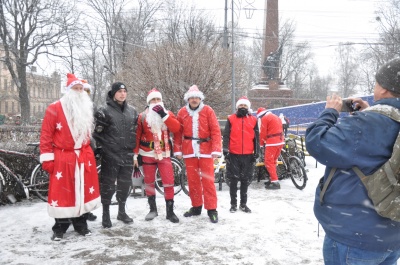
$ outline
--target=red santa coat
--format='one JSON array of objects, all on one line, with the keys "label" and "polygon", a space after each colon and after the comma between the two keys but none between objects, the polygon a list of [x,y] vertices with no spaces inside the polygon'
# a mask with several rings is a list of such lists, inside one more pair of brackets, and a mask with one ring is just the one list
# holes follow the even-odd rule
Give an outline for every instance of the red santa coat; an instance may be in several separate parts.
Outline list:
[{"label": "red santa coat", "polygon": [[[181,129],[178,133],[174,134],[174,155],[183,155],[183,158],[198,157],[211,158],[213,154],[220,156],[221,154],[221,147],[222,143],[220,127],[213,109],[207,105],[200,103],[200,106],[195,110],[191,110],[188,104],[180,109],[177,115],[178,120],[181,125]],[[189,138],[209,139],[206,141],[201,141]]]},{"label": "red santa coat", "polygon": [[62,99],[48,106],[43,120],[40,139],[40,160],[41,162],[54,160],[54,170],[50,177],[48,200],[48,212],[51,217],[58,218],[67,218],[78,217],[97,208],[101,205],[97,170],[95,158],[89,142],[83,144],[75,142],[70,130],[66,115],[63,110]]},{"label": "red santa coat", "polygon": [[[136,130],[136,146],[134,150],[135,158],[139,154],[143,156],[154,157],[154,150],[150,147],[141,145],[139,141],[148,142],[153,142],[153,134],[145,118],[142,112],[138,118],[138,122]],[[169,110],[167,115],[162,119],[167,128],[168,136],[170,132],[175,133],[180,130],[180,124],[173,113]],[[163,157],[166,157],[165,150],[165,144],[162,148],[163,153]],[[159,139],[163,141],[165,139]]]},{"label": "red santa coat", "polygon": [[283,131],[281,119],[276,115],[270,112],[268,112],[261,118],[260,127],[260,146],[275,146],[282,145],[284,144]]}]

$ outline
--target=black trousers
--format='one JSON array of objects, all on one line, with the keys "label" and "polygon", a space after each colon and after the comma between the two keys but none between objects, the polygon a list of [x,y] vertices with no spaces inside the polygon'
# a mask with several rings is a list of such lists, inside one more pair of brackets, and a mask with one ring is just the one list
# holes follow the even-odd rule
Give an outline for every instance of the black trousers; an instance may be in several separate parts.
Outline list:
[{"label": "black trousers", "polygon": [[104,154],[101,161],[100,186],[101,200],[102,204],[110,205],[112,197],[116,191],[116,197],[118,202],[125,203],[129,195],[130,187],[132,182],[131,179],[133,168],[133,160],[127,161],[116,160]]},{"label": "black trousers", "polygon": [[52,228],[53,232],[56,233],[65,233],[68,229],[71,223],[72,223],[73,226],[75,231],[81,231],[84,229],[88,229],[87,220],[87,213],[79,217],[73,218],[55,218],[55,223]]},{"label": "black trousers", "polygon": [[229,157],[226,162],[227,172],[227,176],[230,180],[230,191],[231,205],[237,205],[237,186],[239,181],[241,182],[240,189],[240,204],[246,204],[248,196],[247,194],[249,183],[254,171],[254,167],[253,162],[254,162],[254,158],[252,154],[248,155],[243,155],[229,154]]}]

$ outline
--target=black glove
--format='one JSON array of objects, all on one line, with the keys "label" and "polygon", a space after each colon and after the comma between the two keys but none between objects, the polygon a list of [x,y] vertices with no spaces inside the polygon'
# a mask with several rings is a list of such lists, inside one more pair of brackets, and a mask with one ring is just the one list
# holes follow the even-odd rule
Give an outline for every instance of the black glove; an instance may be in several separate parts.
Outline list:
[{"label": "black glove", "polygon": [[162,106],[158,105],[157,105],[153,107],[152,110],[158,113],[161,117],[162,118],[164,118],[167,114],[164,110]]}]

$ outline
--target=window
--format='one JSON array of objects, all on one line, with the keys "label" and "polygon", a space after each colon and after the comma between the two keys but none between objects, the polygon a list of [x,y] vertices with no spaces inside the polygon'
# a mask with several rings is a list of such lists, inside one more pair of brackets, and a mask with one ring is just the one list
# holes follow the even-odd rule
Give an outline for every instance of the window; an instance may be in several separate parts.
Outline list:
[{"label": "window", "polygon": [[7,90],[8,88],[8,80],[6,79],[4,79],[4,90]]}]

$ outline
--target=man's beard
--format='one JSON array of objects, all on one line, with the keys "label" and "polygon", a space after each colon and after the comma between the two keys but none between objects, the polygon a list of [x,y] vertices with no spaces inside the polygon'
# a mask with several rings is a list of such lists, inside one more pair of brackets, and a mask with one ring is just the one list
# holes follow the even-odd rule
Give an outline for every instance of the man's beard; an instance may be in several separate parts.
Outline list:
[{"label": "man's beard", "polygon": [[159,105],[163,107],[165,112],[167,112],[167,110],[165,110],[163,102],[157,102],[159,103],[154,103],[149,105],[148,111],[146,115],[146,121],[147,123],[150,127],[152,132],[154,133],[158,133],[159,135],[160,138],[161,136],[161,130],[165,130],[167,128],[166,127],[160,115],[152,109],[154,106]]},{"label": "man's beard", "polygon": [[74,90],[70,90],[63,98],[65,105],[65,110],[67,114],[69,124],[71,127],[70,129],[75,142],[86,142],[90,139],[92,131],[94,126],[93,124],[94,120],[93,113],[93,103],[89,96],[86,92],[78,92]]}]

